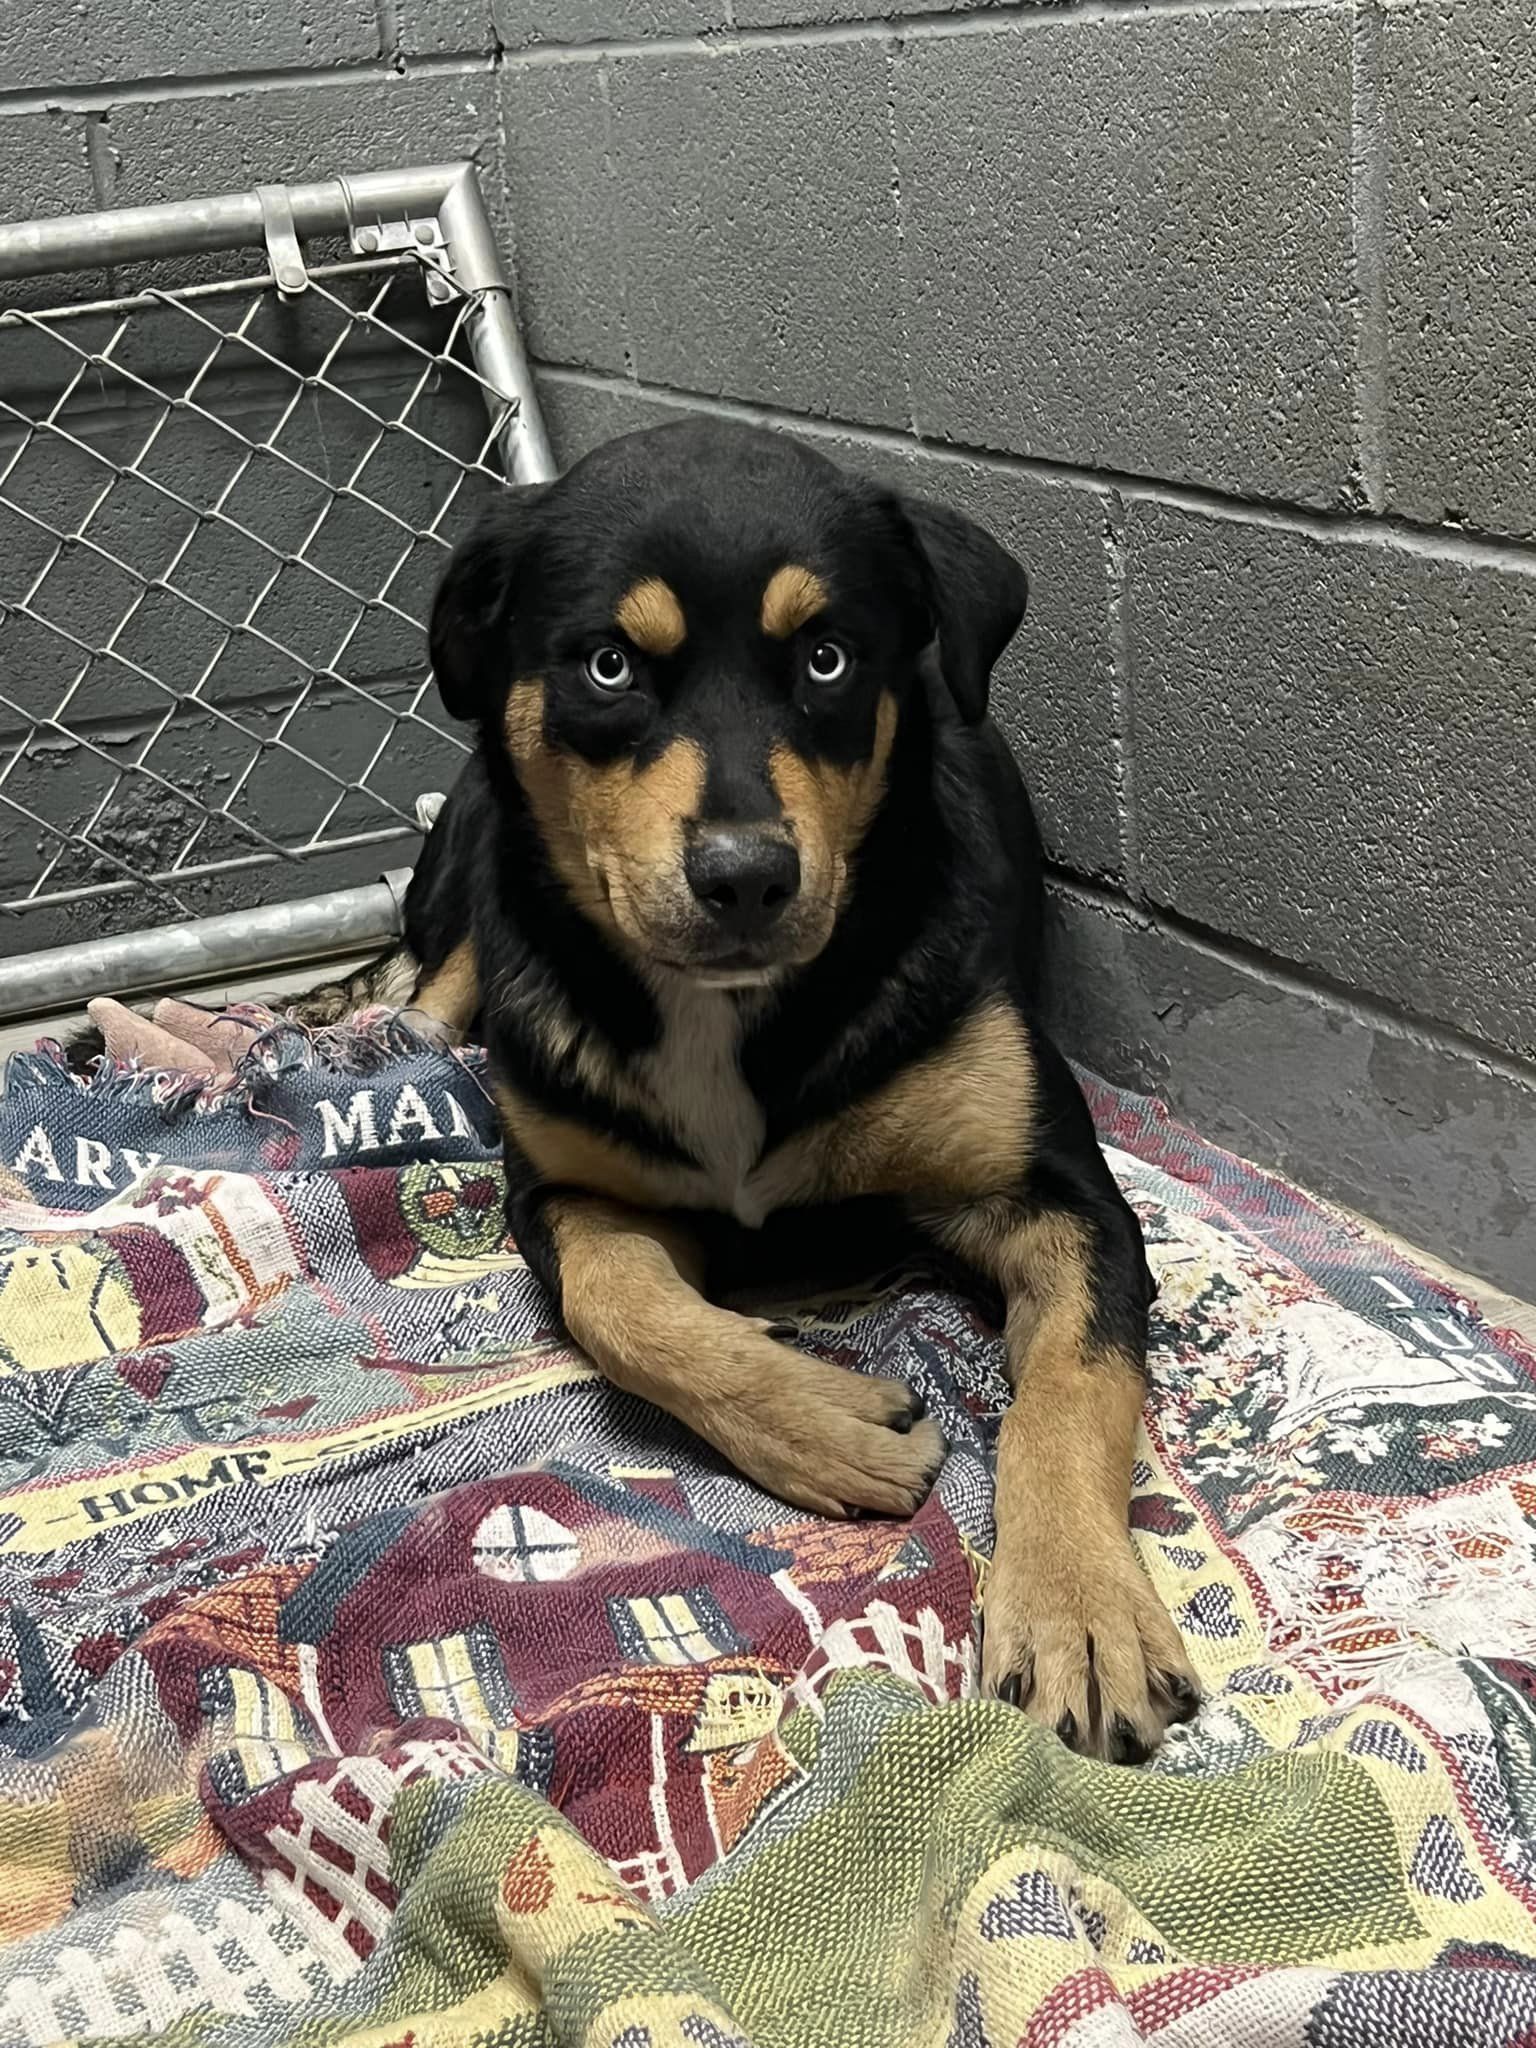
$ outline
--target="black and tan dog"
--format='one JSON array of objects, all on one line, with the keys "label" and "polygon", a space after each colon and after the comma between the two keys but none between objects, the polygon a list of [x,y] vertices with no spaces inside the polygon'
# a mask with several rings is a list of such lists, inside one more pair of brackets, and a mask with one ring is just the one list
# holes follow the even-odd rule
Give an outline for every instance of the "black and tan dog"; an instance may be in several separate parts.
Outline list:
[{"label": "black and tan dog", "polygon": [[[457,550],[435,601],[431,655],[447,710],[478,725],[480,744],[429,835],[406,901],[406,949],[294,1006],[311,1023],[409,995],[424,1027],[486,1040],[505,1127],[509,1227],[576,1340],[615,1383],[670,1410],[767,1489],[816,1513],[911,1513],[931,1486],[944,1446],[908,1388],[805,1357],[774,1323],[714,1304],[758,1286],[817,1288],[926,1250],[1002,1306],[1015,1399],[998,1436],[996,1549],[984,1600],[983,1682],[1089,1753],[1138,1761],[1198,1699],[1178,1633],[1134,1560],[1126,1522],[1151,1291],[1138,1224],[1111,1179],[1076,1081],[1032,1017],[1040,933],[1039,849],[1025,788],[986,711],[990,672],[1025,612],[1025,571],[969,520],[855,479],[781,436],[690,422],[614,441],[554,484],[507,493],[489,524]],[[102,1048],[88,1031],[70,1049],[78,1066]]]},{"label": "black and tan dog", "polygon": [[996,1553],[985,1598],[983,1682],[1088,1752],[1135,1761],[1197,1700],[1179,1635],[1133,1558],[1126,1518],[1151,1289],[1137,1223],[1110,1177],[1074,1078],[1031,1017],[1039,926],[1038,844],[1022,782],[986,713],[989,672],[1024,615],[1025,572],[963,517],[856,480],[781,436],[691,422],[624,438],[586,458],[558,483],[507,494],[489,524],[456,552],[435,604],[431,652],[446,708],[479,728],[480,746],[430,836],[407,902],[407,946],[421,967],[415,1006],[449,1029],[484,1034],[504,1120],[511,1230],[576,1340],[614,1382],[674,1413],[765,1488],[816,1513],[911,1513],[932,1483],[944,1446],[906,1387],[803,1356],[767,1321],[714,1304],[758,1279],[822,1281],[832,1253],[890,1264],[916,1242],[947,1256],[1003,1301],[1015,1401],[999,1433]]}]

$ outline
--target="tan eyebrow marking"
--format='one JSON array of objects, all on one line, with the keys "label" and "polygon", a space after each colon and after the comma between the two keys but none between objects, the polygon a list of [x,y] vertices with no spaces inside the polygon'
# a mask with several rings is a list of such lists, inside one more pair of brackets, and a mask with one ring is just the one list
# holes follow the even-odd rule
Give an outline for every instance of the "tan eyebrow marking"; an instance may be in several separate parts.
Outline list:
[{"label": "tan eyebrow marking", "polygon": [[763,592],[760,614],[761,629],[766,636],[778,639],[787,638],[828,606],[830,595],[820,577],[802,565],[788,563],[774,572]]},{"label": "tan eyebrow marking", "polygon": [[649,654],[660,657],[670,656],[683,644],[688,630],[680,602],[671,587],[660,577],[648,577],[638,581],[627,590],[616,608],[615,623],[639,649]]}]

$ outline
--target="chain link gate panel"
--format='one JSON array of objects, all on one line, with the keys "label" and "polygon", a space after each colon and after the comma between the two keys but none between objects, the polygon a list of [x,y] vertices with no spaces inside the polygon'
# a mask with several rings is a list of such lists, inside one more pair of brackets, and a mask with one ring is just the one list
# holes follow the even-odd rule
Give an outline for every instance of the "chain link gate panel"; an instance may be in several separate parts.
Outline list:
[{"label": "chain link gate panel", "polygon": [[472,166],[457,164],[0,228],[0,281],[65,271],[110,275],[111,289],[68,304],[24,304],[0,282],[0,1016],[36,1013],[88,997],[333,952],[383,938],[397,925],[399,877],[375,878],[417,834],[417,796],[449,786],[467,742],[441,711],[426,666],[424,619],[449,548],[503,480],[539,481],[554,473],[503,274]]}]

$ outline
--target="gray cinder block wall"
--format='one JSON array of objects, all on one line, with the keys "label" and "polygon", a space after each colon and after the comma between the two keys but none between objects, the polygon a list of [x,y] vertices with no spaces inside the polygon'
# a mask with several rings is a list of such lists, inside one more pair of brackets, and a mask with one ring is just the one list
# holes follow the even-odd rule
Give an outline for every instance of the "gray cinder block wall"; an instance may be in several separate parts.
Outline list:
[{"label": "gray cinder block wall", "polygon": [[0,96],[0,207],[12,214],[118,203],[463,152],[477,156],[519,277],[521,311],[564,457],[615,431],[698,406],[762,419],[987,517],[1034,572],[1033,616],[999,686],[999,711],[1031,774],[1052,859],[1058,1031],[1071,1051],[1114,1079],[1156,1091],[1210,1136],[1288,1171],[1507,1286],[1536,1294],[1536,716],[1536,200],[1528,141],[1536,111],[1536,14],[1501,0],[1175,0],[864,13],[859,0],[259,0],[199,11],[148,0],[13,1]]}]

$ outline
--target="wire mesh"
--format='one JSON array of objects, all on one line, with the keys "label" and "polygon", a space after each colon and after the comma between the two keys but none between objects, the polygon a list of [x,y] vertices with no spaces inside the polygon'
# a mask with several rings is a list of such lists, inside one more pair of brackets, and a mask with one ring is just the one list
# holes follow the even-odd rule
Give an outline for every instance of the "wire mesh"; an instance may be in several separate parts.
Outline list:
[{"label": "wire mesh", "polygon": [[452,779],[467,743],[443,716],[430,685],[423,625],[447,552],[503,475],[496,448],[514,407],[476,373],[466,338],[476,296],[445,289],[442,255],[413,245],[364,259],[311,250],[305,290],[280,294],[261,250],[220,255],[216,281],[155,285],[93,304],[0,311],[0,905],[0,953],[9,954],[373,879],[386,843],[413,837],[415,797]]}]

